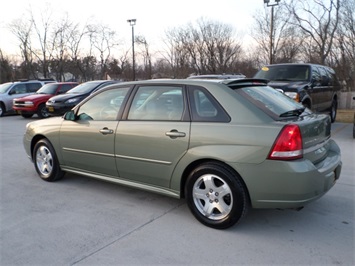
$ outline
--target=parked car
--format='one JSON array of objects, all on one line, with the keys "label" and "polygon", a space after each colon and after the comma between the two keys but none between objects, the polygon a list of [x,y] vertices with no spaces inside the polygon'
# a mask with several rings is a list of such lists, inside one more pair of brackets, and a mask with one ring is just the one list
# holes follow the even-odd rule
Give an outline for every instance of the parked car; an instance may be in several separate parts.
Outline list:
[{"label": "parked car", "polygon": [[97,80],[95,81],[90,81],[83,83],[68,91],[64,94],[51,97],[46,103],[46,107],[49,115],[52,116],[60,116],[64,114],[71,109],[81,101],[92,93],[108,85],[113,84],[119,81],[107,80]]},{"label": "parked car", "polygon": [[342,165],[340,149],[330,135],[331,123],[327,114],[316,114],[283,94],[268,86],[260,80],[249,79],[229,80],[202,80],[184,79],[180,80],[154,80],[130,82],[108,86],[92,94],[63,116],[35,121],[27,124],[23,142],[27,156],[34,162],[34,166],[42,180],[53,181],[61,179],[65,172],[77,174],[179,198],[185,198],[192,213],[202,224],[219,229],[227,228],[238,222],[247,212],[248,208],[300,208],[322,196],[333,187],[340,175]]},{"label": "parked car", "polygon": [[80,83],[74,82],[59,82],[47,84],[42,87],[34,94],[29,95],[24,97],[13,99],[13,108],[17,113],[22,115],[25,118],[29,118],[36,114],[37,114],[39,118],[47,118],[49,115],[46,107],[46,103],[48,99],[56,95],[65,93]]},{"label": "parked car", "polygon": [[51,79],[45,79],[41,80],[23,80],[14,82],[10,82],[4,83],[0,85],[0,118],[6,113],[14,112],[13,107],[13,99],[16,98],[26,96],[34,93],[46,83],[56,82]]},{"label": "parked car", "polygon": [[316,112],[324,112],[329,113],[332,122],[334,122],[336,118],[339,94],[341,87],[335,72],[332,68],[326,66],[314,64],[296,64],[291,63],[287,64],[277,64],[265,66],[254,75],[254,78],[266,79],[270,81],[268,85],[283,91],[287,95],[293,99]]},{"label": "parked car", "polygon": [[238,74],[215,74],[197,75],[193,75],[188,77],[187,79],[235,79],[246,78],[246,76],[240,73],[236,73]]}]

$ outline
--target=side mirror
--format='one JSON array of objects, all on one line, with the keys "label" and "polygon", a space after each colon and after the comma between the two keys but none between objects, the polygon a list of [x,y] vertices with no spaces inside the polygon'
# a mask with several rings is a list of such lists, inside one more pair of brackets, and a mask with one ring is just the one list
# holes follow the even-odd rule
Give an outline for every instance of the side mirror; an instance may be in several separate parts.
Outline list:
[{"label": "side mirror", "polygon": [[71,110],[67,112],[64,114],[64,120],[74,121],[76,120],[76,116],[73,110]]}]

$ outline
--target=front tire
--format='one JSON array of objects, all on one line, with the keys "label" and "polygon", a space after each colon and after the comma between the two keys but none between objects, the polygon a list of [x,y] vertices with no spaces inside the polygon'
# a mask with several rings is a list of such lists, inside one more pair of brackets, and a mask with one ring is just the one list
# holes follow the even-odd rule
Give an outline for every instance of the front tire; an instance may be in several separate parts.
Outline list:
[{"label": "front tire", "polygon": [[46,105],[44,104],[40,104],[38,108],[37,113],[38,117],[42,119],[43,118],[48,118],[49,116],[48,110],[46,109]]},{"label": "front tire", "polygon": [[1,102],[0,105],[0,117],[4,116],[4,115],[6,111],[5,107]]},{"label": "front tire", "polygon": [[35,144],[33,152],[33,159],[36,171],[43,180],[51,182],[61,179],[63,177],[64,173],[60,168],[58,160],[54,149],[50,142],[46,139],[42,139]]},{"label": "front tire", "polygon": [[33,114],[23,113],[20,115],[24,118],[30,118],[34,115]]},{"label": "front tire", "polygon": [[187,180],[185,192],[187,203],[193,215],[204,225],[217,229],[225,229],[234,225],[246,214],[249,206],[248,193],[239,175],[224,165],[219,163],[210,162],[202,164],[192,171]]},{"label": "front tire", "polygon": [[330,109],[330,114],[331,122],[334,123],[336,119],[337,111],[337,100],[335,99],[333,99],[331,108]]}]

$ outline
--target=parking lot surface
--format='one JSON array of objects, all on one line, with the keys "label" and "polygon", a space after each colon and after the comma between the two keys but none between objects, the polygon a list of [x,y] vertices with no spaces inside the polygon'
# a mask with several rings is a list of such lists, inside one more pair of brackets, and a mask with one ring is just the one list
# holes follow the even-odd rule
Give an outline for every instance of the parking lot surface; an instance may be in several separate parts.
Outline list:
[{"label": "parking lot surface", "polygon": [[190,213],[184,201],[70,174],[66,175],[63,180],[52,183],[42,181],[38,176],[32,164],[26,156],[22,143],[22,138],[26,123],[38,118],[26,119],[15,115],[0,118],[0,265],[177,265],[355,265],[355,181],[355,141],[352,137],[352,124],[336,123],[332,124],[332,135],[342,150],[343,167],[340,179],[328,193],[318,200],[308,205],[300,211],[288,210],[251,210],[242,222],[228,230],[215,230],[202,225]]}]

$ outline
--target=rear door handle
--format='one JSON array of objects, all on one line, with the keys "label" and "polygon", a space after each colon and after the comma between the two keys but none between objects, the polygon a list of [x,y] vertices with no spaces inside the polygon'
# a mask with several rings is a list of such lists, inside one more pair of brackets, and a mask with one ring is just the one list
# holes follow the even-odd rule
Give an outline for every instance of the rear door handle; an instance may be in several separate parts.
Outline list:
[{"label": "rear door handle", "polygon": [[186,135],[186,133],[177,131],[177,130],[174,129],[170,131],[165,133],[165,135],[173,139],[180,137],[185,137]]},{"label": "rear door handle", "polygon": [[104,129],[99,130],[100,133],[104,135],[111,134],[113,134],[114,131],[112,129],[108,129],[107,127],[102,128]]}]

